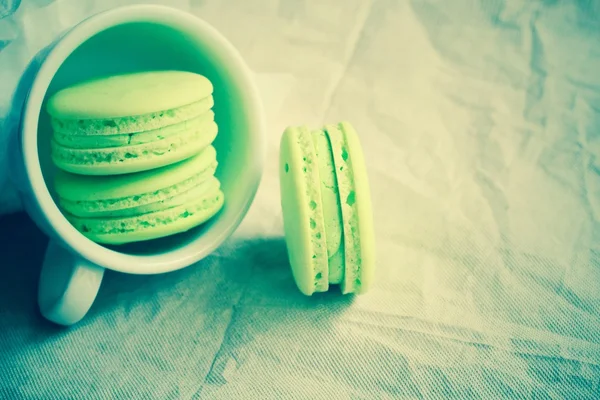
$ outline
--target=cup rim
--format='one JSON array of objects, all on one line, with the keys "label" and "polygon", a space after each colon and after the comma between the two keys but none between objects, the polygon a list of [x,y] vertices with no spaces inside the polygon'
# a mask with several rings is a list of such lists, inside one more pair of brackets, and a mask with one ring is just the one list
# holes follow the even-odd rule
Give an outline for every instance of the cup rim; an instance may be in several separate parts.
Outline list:
[{"label": "cup rim", "polygon": [[[93,15],[73,27],[57,39],[39,68],[24,104],[21,132],[24,163],[34,200],[60,241],[71,250],[90,262],[108,269],[133,274],[153,274],[173,271],[193,264],[211,253],[235,231],[248,211],[260,184],[266,151],[265,126],[261,100],[250,70],[235,47],[220,33],[205,21],[182,10],[160,5],[130,5],[116,8]],[[219,230],[211,237],[211,241],[201,248],[194,246],[195,240],[183,247],[160,255],[131,255],[109,249],[85,237],[71,225],[55,203],[44,181],[38,154],[38,121],[46,91],[59,68],[72,52],[89,39],[107,29],[132,22],[147,22],[161,24],[175,30],[196,32],[198,38],[218,50],[221,56],[227,59],[226,65],[241,88],[248,111],[248,120],[255,137],[257,152],[245,169],[252,181],[242,205],[232,217],[217,225]]]}]

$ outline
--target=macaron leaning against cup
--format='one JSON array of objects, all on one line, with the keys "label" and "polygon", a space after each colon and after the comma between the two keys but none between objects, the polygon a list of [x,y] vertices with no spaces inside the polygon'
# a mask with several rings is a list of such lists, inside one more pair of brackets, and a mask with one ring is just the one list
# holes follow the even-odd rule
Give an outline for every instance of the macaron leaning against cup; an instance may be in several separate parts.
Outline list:
[{"label": "macaron leaning against cup", "polygon": [[138,172],[168,165],[188,158],[198,153],[215,139],[218,129],[211,109],[213,105],[213,86],[207,78],[198,74],[182,71],[151,71],[103,77],[83,82],[58,91],[48,100],[47,107],[53,131],[52,146],[52,158],[56,166],[66,171],[86,175],[112,175]]},{"label": "macaron leaning against cup", "polygon": [[214,176],[217,164],[215,147],[209,146],[197,155],[180,162],[161,168],[132,174],[113,176],[87,176],[58,171],[55,180],[55,189],[59,198],[59,203],[66,217],[77,230],[93,241],[105,244],[122,244],[160,238],[189,230],[207,221],[221,209],[224,203],[224,195],[220,188],[220,183]]},{"label": "macaron leaning against cup", "polygon": [[354,128],[347,121],[336,125],[328,125],[322,130],[311,130],[306,127],[289,127],[284,133],[281,140],[280,165],[281,198],[286,242],[293,275],[299,290],[306,295],[329,290],[330,284],[339,284],[343,293],[365,293],[371,286],[375,268],[375,247],[370,192],[362,148]]}]

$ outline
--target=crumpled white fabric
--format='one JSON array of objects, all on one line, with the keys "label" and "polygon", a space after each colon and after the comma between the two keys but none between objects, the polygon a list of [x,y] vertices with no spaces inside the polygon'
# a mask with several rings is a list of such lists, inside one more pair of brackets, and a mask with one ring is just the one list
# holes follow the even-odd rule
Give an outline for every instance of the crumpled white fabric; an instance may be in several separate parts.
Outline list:
[{"label": "crumpled white fabric", "polygon": [[[600,3],[591,1],[413,0],[244,1],[179,0],[161,2],[194,12],[214,25],[234,43],[257,74],[267,105],[269,148],[264,178],[252,209],[234,237],[197,266],[163,276],[127,276],[109,272],[91,314],[71,330],[54,329],[34,313],[35,281],[44,239],[31,223],[16,215],[3,220],[19,229],[1,234],[0,253],[7,255],[8,278],[0,283],[0,372],[0,398],[390,399],[493,399],[506,398],[597,399],[600,395],[600,99]],[[368,295],[352,298],[332,293],[306,298],[295,289],[286,259],[278,194],[277,158],[280,133],[287,124],[315,124],[350,119],[360,133],[368,163],[376,226],[378,265],[376,286]],[[15,14],[0,20],[0,109],[5,116],[8,102],[7,92],[31,56],[60,30],[100,10],[131,1],[23,0]],[[3,209],[13,208],[0,163],[0,191]],[[7,15],[18,0],[0,0],[0,16]]]}]

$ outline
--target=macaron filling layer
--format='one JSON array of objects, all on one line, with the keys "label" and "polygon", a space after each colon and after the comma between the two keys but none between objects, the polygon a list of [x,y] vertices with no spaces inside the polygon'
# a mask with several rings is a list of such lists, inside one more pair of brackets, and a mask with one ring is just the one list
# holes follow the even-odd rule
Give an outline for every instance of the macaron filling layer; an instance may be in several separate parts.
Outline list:
[{"label": "macaron filling layer", "polygon": [[303,157],[302,162],[302,170],[306,184],[306,198],[308,209],[310,233],[311,238],[312,258],[315,277],[315,291],[327,291],[329,282],[328,275],[327,263],[322,261],[327,259],[327,252],[323,212],[320,191],[320,183],[321,179],[319,173],[318,161],[316,157],[315,148],[311,134],[308,128],[304,127],[300,127],[298,131],[297,140]]},{"label": "macaron filling layer", "polygon": [[89,233],[83,234],[90,239],[99,243],[116,245],[155,239],[187,231],[200,225],[205,223],[219,212],[223,204],[223,197],[221,194],[221,200],[214,203],[211,207],[205,208],[201,206],[197,208],[189,207],[183,211],[183,214],[188,213],[186,217],[175,218],[171,219],[164,219],[153,225],[144,228],[122,233]]},{"label": "macaron filling layer", "polygon": [[212,95],[205,98],[187,105],[167,110],[160,111],[134,116],[99,119],[68,119],[51,116],[51,124],[54,131],[67,135],[105,135],[134,133],[157,129],[191,119],[200,115],[211,109],[214,105],[214,101]]},{"label": "macaron filling layer", "polygon": [[340,284],[344,275],[344,260],[343,227],[338,187],[333,158],[331,144],[326,134],[323,130],[316,130],[312,132],[312,138],[317,157],[320,175],[320,195],[322,203],[326,243],[327,247],[328,267],[329,274],[328,278],[329,284]]},{"label": "macaron filling layer", "polygon": [[117,164],[126,162],[133,163],[138,160],[146,160],[164,156],[166,153],[173,152],[182,147],[188,146],[193,146],[199,150],[203,147],[197,144],[209,145],[215,139],[218,131],[218,127],[214,121],[208,121],[200,124],[186,131],[171,135],[162,139],[148,143],[110,148],[94,149],[75,149],[63,146],[54,141],[51,142],[52,157],[54,161],[62,167],[66,164],[72,164],[76,166],[83,164]]},{"label": "macaron filling layer", "polygon": [[54,141],[64,147],[76,149],[97,149],[117,147],[142,144],[154,142],[160,140],[179,134],[183,131],[191,129],[200,124],[204,124],[214,120],[214,111],[208,110],[200,115],[188,120],[161,128],[142,132],[123,134],[108,134],[90,135],[68,134],[59,132],[55,132],[53,136]]},{"label": "macaron filling layer", "polygon": [[345,268],[345,275],[341,285],[343,293],[349,293],[357,291],[361,285],[360,275],[361,263],[361,257],[360,236],[358,230],[358,222],[356,204],[356,195],[354,189],[354,181],[352,163],[347,148],[347,144],[343,124],[326,125],[325,130],[331,142],[335,171],[337,179],[343,224],[343,229]]},{"label": "macaron filling layer", "polygon": [[122,234],[149,229],[162,225],[167,225],[182,219],[193,217],[196,213],[202,213],[205,218],[200,221],[194,221],[198,224],[202,223],[210,218],[220,210],[224,200],[224,196],[222,190],[218,190],[199,198],[194,199],[184,204],[159,211],[123,218],[80,218],[66,214],[67,219],[72,223],[74,227],[85,235],[105,235]]},{"label": "macaron filling layer", "polygon": [[143,205],[109,211],[100,212],[90,215],[77,215],[77,217],[105,218],[128,217],[156,212],[188,203],[196,199],[204,197],[208,193],[212,193],[220,188],[220,182],[215,178],[210,176],[204,181],[199,183],[191,188],[164,199],[149,203]]}]

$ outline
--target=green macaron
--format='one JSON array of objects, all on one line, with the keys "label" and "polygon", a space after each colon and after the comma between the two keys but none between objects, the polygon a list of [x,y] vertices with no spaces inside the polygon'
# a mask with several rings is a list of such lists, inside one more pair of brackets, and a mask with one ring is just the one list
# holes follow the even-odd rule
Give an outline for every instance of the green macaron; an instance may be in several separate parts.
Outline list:
[{"label": "green macaron", "polygon": [[137,173],[114,176],[85,176],[58,170],[55,179],[55,189],[64,214],[74,227],[91,240],[106,244],[121,244],[154,239],[186,231],[207,221],[221,209],[224,203],[224,195],[220,188],[220,183],[214,176],[217,164],[215,147],[208,146],[198,154],[185,160],[161,168]]},{"label": "green macaron", "polygon": [[213,86],[207,78],[198,74],[182,71],[151,71],[103,77],[83,82],[58,91],[48,100],[47,109],[50,116],[53,133],[51,145],[52,158],[56,166],[65,171],[86,175],[114,175],[138,172],[169,165],[193,156],[213,142],[218,130],[211,109],[213,105]]},{"label": "green macaron", "polygon": [[287,249],[294,279],[301,292],[307,295],[328,290],[331,284],[339,284],[343,293],[365,293],[372,284],[375,266],[375,247],[370,193],[364,158],[358,135],[349,123],[344,122],[334,125],[326,125],[322,130],[311,130],[306,127],[289,127],[281,138],[280,169],[281,200]]}]

